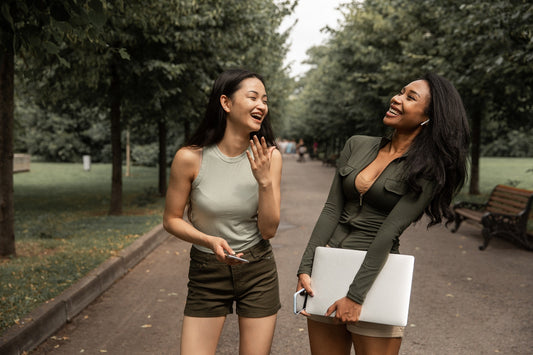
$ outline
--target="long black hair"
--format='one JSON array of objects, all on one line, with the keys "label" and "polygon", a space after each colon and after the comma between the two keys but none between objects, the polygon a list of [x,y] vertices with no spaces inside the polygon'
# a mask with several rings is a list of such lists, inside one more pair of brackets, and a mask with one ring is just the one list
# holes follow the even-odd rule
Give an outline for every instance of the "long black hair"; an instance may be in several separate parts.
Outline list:
[{"label": "long black hair", "polygon": [[467,174],[467,168],[468,150],[470,142],[470,131],[466,114],[461,97],[453,85],[446,79],[434,73],[429,73],[421,78],[429,84],[431,97],[426,113],[430,121],[421,131],[414,140],[410,148],[406,160],[408,184],[416,193],[420,193],[421,189],[417,181],[421,178],[433,181],[435,185],[431,202],[424,211],[430,218],[429,226],[440,223],[444,216],[447,220],[447,224],[453,221],[454,216],[450,207],[451,202],[456,193],[463,187]]},{"label": "long black hair", "polygon": [[[189,146],[203,147],[219,143],[223,138],[226,127],[226,113],[222,107],[220,101],[220,97],[224,95],[231,98],[236,91],[240,89],[242,81],[248,78],[256,78],[260,80],[266,88],[264,80],[259,74],[243,69],[230,69],[222,73],[215,81],[213,85],[204,118],[194,133],[185,144]],[[264,137],[268,146],[276,146],[275,139],[272,129],[269,116],[269,111],[263,120],[259,132],[251,132],[250,137],[256,134],[258,138]]]}]

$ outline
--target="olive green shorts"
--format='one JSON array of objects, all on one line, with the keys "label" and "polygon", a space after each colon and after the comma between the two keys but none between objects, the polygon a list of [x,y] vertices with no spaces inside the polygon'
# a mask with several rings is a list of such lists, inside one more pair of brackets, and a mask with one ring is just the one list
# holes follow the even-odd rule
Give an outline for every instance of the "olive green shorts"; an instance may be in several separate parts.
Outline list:
[{"label": "olive green shorts", "polygon": [[[360,321],[346,324],[347,330],[351,333],[365,336],[376,337],[395,338],[399,338],[403,337],[405,328],[406,327],[382,324]],[[309,318],[310,320],[329,324],[337,324],[335,318],[331,317],[322,316],[316,315],[311,315]]]},{"label": "olive green shorts", "polygon": [[231,266],[218,261],[214,254],[207,253],[200,251],[195,247],[191,247],[189,272],[188,293],[184,312],[185,316],[196,317],[218,317],[233,313],[233,304],[236,303],[236,313],[240,316],[254,318],[270,316],[277,313],[281,306],[280,302],[278,276],[273,252],[270,243],[266,240],[262,240],[258,244],[244,251],[243,257],[250,262]]}]

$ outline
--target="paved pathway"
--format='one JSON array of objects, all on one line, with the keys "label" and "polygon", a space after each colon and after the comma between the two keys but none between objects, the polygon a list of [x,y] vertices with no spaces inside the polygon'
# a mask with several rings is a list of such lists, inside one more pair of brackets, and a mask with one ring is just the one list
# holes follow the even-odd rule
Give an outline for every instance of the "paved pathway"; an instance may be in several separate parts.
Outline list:
[{"label": "paved pathway", "polygon": [[[442,227],[434,227],[427,231],[424,225],[420,224],[408,229],[402,237],[402,253],[415,255],[415,270],[408,327],[400,354],[533,354],[533,254],[500,240],[493,240],[487,250],[482,252],[476,249],[481,242],[479,229],[468,225],[462,226],[458,234],[452,234]],[[169,238],[55,335],[30,354],[178,354],[181,322],[186,290],[189,245],[175,238]],[[304,247],[325,200],[334,169],[313,161],[298,164],[293,156],[284,158],[282,193],[282,223],[273,244],[279,270],[282,301],[273,345],[272,354],[309,354],[305,318],[292,314],[292,297],[296,284],[295,274]],[[236,316],[231,314],[226,322],[217,354],[238,354],[238,336]]]}]

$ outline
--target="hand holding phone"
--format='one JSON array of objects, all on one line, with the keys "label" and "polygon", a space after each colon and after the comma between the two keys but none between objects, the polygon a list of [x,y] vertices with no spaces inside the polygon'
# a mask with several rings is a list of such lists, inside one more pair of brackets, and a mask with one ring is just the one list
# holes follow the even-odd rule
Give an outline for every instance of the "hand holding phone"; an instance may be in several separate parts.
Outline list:
[{"label": "hand holding phone", "polygon": [[[294,293],[293,310],[294,314],[299,314],[303,312],[301,311],[305,311],[306,304],[308,295],[304,288],[303,288]],[[300,308],[300,306],[301,302],[302,304],[302,300],[303,298],[303,303]]]},{"label": "hand holding phone", "polygon": [[226,254],[226,257],[232,259],[236,260],[246,263],[250,262],[249,261],[249,260],[229,254]]}]

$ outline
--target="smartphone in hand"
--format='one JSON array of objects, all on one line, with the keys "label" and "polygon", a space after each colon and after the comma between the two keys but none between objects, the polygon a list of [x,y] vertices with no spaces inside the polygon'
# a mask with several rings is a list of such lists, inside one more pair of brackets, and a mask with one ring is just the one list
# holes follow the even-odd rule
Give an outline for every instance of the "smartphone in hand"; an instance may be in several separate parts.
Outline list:
[{"label": "smartphone in hand", "polygon": [[305,309],[308,295],[304,288],[303,288],[294,293],[293,308],[293,310],[294,314],[298,315],[299,314]]},{"label": "smartphone in hand", "polygon": [[226,254],[226,257],[236,260],[246,263],[250,262],[249,261],[249,260],[229,254]]}]

